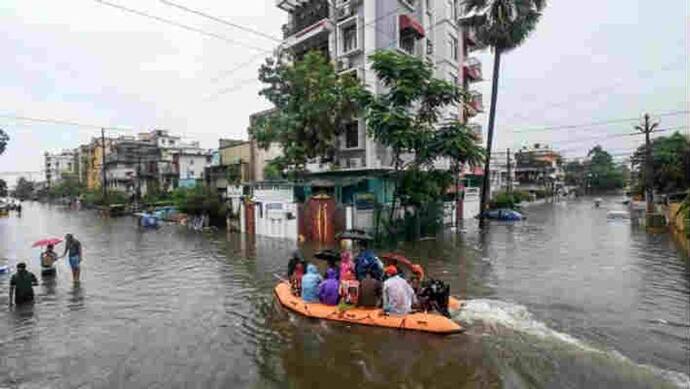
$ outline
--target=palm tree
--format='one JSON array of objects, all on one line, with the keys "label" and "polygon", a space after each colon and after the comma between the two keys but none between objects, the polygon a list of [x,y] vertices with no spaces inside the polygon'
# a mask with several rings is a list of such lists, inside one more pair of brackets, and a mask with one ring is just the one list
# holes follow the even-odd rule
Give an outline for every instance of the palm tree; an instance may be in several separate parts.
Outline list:
[{"label": "palm tree", "polygon": [[[440,128],[434,137],[432,148],[435,155],[449,158],[452,162],[452,169],[455,180],[455,203],[457,207],[459,196],[458,185],[460,171],[463,166],[468,166],[473,167],[478,166],[484,161],[485,155],[485,151],[477,142],[477,136],[475,132],[464,124],[455,121],[446,124]],[[459,226],[459,219],[456,214],[456,226]]]},{"label": "palm tree", "polygon": [[461,21],[463,25],[473,29],[476,34],[478,41],[493,48],[494,52],[492,91],[489,115],[488,131],[484,175],[481,195],[480,216],[480,226],[484,221],[484,212],[488,201],[490,172],[491,150],[493,138],[500,62],[501,55],[521,45],[535,28],[545,4],[545,0],[464,0]]}]

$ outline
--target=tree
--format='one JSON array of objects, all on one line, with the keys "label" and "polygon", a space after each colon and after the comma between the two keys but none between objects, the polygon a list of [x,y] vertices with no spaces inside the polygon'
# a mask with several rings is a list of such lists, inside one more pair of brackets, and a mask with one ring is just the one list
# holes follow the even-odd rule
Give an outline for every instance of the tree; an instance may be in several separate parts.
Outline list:
[{"label": "tree", "polygon": [[2,179],[0,179],[0,197],[6,197],[7,195],[7,186],[6,181],[5,181]]},{"label": "tree", "polygon": [[[458,189],[460,172],[463,166],[468,166],[473,167],[478,166],[483,162],[485,155],[484,149],[477,142],[477,135],[468,127],[458,122],[450,122],[440,128],[434,135],[431,148],[433,155],[449,158],[451,162],[451,170],[455,179],[455,204],[458,205],[459,195]],[[456,225],[458,225],[460,218],[456,217]]]},{"label": "tree", "polygon": [[466,101],[466,94],[453,83],[433,78],[433,70],[430,65],[419,59],[396,51],[388,50],[376,52],[370,56],[372,67],[378,78],[386,88],[386,92],[373,95],[369,93],[362,95],[362,106],[366,107],[365,114],[369,134],[378,142],[391,149],[394,172],[394,193],[389,219],[393,220],[397,199],[400,194],[398,190],[401,171],[406,167],[402,157],[402,153],[414,153],[414,160],[409,163],[418,167],[436,159],[436,155],[432,148],[435,130],[440,118],[442,107]]},{"label": "tree", "polygon": [[1,156],[4,152],[8,143],[10,138],[9,137],[4,130],[0,128],[0,154]]},{"label": "tree", "polygon": [[[660,192],[667,193],[682,192],[690,188],[690,139],[677,132],[669,136],[664,136],[656,138],[651,141],[651,164],[653,175],[651,178],[653,188]],[[645,154],[645,145],[638,148],[634,153],[631,159],[632,164],[635,171],[635,178],[638,184],[645,182],[644,172]]]},{"label": "tree", "polygon": [[34,184],[32,181],[28,181],[25,177],[20,177],[17,182],[15,190],[15,195],[18,199],[23,200],[29,199],[33,196],[34,188]]},{"label": "tree", "polygon": [[259,93],[275,105],[276,110],[258,118],[249,129],[250,134],[256,139],[260,147],[267,149],[273,141],[281,144],[284,155],[281,160],[284,164],[280,170],[287,168],[296,171],[303,171],[308,161],[316,159],[320,162],[329,162],[333,160],[337,145],[336,140],[342,131],[344,122],[350,119],[357,113],[364,89],[359,81],[353,76],[339,76],[331,63],[319,51],[313,51],[306,54],[303,59],[293,64],[288,64],[283,54],[267,59],[265,64],[259,70],[259,80],[268,85]]},{"label": "tree", "polygon": [[587,179],[590,187],[596,191],[604,191],[622,188],[625,183],[622,171],[614,164],[613,159],[609,153],[604,150],[599,144],[588,152],[589,161],[587,165]]},{"label": "tree", "polygon": [[492,47],[494,51],[494,58],[492,88],[492,93],[489,116],[485,166],[481,197],[480,214],[480,225],[484,220],[484,212],[488,199],[491,152],[493,139],[501,55],[521,45],[535,28],[545,4],[545,0],[465,0],[463,12],[469,17],[463,18],[463,24],[473,28],[479,41],[488,46]]}]

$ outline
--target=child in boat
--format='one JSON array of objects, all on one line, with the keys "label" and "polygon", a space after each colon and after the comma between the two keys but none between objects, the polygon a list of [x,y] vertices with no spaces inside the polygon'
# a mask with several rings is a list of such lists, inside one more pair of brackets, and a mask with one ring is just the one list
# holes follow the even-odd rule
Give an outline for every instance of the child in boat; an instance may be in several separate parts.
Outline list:
[{"label": "child in boat", "polygon": [[311,264],[307,264],[307,272],[302,276],[301,285],[301,295],[302,299],[306,302],[319,302],[319,286],[322,280],[321,276],[318,272],[318,270],[315,265]]},{"label": "child in boat", "polygon": [[304,274],[304,268],[301,262],[296,263],[289,280],[290,280],[291,289],[294,296],[301,296],[301,288],[302,278]]},{"label": "child in boat", "polygon": [[339,294],[341,298],[341,302],[348,305],[357,305],[358,301],[359,293],[359,283],[356,279],[353,271],[348,270],[341,277]]}]

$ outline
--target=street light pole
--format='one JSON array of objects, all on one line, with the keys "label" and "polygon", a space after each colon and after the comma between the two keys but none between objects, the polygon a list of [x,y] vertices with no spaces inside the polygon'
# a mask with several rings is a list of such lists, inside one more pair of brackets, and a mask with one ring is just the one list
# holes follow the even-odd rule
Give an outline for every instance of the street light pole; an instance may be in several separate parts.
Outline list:
[{"label": "street light pole", "polygon": [[642,124],[634,127],[645,135],[645,165],[644,169],[645,187],[645,192],[647,213],[654,213],[653,198],[653,172],[651,148],[650,134],[655,130],[659,123],[657,122],[651,124],[650,115],[646,113]]}]

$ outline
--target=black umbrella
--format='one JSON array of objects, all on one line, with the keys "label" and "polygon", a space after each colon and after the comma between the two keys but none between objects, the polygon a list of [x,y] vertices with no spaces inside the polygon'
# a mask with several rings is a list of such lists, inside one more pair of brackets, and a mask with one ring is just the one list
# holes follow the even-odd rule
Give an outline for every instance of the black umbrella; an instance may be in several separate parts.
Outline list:
[{"label": "black umbrella", "polygon": [[317,252],[314,254],[314,258],[324,260],[329,262],[333,262],[341,260],[340,259],[340,255],[337,251],[330,249],[325,249],[327,250],[322,250]]},{"label": "black umbrella", "polygon": [[368,241],[374,239],[368,234],[364,230],[355,229],[350,229],[336,235],[336,238],[341,239],[348,239],[353,240]]}]

